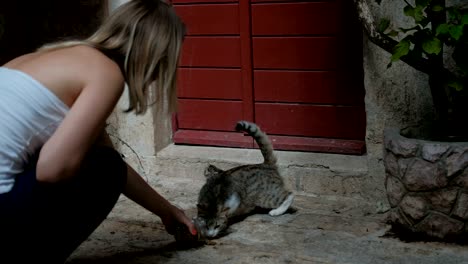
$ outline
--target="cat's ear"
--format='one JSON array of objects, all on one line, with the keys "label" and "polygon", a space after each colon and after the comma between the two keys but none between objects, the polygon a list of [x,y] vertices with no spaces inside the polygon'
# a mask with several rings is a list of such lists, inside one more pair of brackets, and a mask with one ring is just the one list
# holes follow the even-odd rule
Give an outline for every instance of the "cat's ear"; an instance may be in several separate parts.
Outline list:
[{"label": "cat's ear", "polygon": [[206,178],[210,178],[211,177],[219,174],[225,171],[222,170],[215,166],[210,164],[210,165],[205,168],[204,174]]},{"label": "cat's ear", "polygon": [[200,209],[205,209],[209,206],[205,203],[197,203],[197,208]]},{"label": "cat's ear", "polygon": [[203,204],[197,203],[197,211],[198,215],[202,215],[207,211],[207,207],[209,207],[205,204]]}]

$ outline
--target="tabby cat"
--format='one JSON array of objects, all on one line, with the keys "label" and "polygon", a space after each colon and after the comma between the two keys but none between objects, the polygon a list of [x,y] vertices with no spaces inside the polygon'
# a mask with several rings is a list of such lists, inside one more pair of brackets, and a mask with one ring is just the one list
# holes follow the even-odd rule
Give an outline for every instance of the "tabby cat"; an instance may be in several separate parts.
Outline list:
[{"label": "tabby cat", "polygon": [[228,219],[235,216],[245,215],[252,212],[256,207],[271,209],[268,214],[275,216],[283,214],[291,205],[294,197],[293,193],[286,189],[283,180],[278,171],[276,158],[273,152],[272,144],[267,136],[256,124],[245,121],[239,121],[236,126],[236,131],[244,131],[254,138],[258,145],[265,161],[261,164],[243,165],[224,171],[210,164],[205,170],[206,182],[200,190],[197,204],[198,214],[195,220],[202,230],[202,235],[208,238],[214,238],[228,227]]}]

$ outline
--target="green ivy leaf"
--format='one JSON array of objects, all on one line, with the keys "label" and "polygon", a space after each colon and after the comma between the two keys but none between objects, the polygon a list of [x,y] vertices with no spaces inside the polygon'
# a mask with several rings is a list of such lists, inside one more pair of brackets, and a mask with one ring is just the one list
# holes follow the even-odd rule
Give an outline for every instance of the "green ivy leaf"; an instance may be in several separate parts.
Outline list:
[{"label": "green ivy leaf", "polygon": [[432,7],[432,11],[437,12],[443,11],[444,9],[444,7],[439,5],[436,5]]},{"label": "green ivy leaf", "polygon": [[410,47],[410,41],[403,39],[405,40],[400,41],[395,47],[393,53],[391,57],[391,62],[394,62],[400,60],[401,57],[406,55],[409,53]]},{"label": "green ivy leaf", "polygon": [[419,6],[418,5],[415,9],[415,17],[414,17],[416,22],[418,23],[424,20],[425,17],[423,12],[424,8],[425,7]]},{"label": "green ivy leaf", "polygon": [[382,33],[386,30],[387,30],[390,25],[390,20],[388,19],[382,19],[379,24],[377,30],[378,32]]},{"label": "green ivy leaf", "polygon": [[414,17],[414,8],[412,6],[408,5],[404,7],[404,14],[407,16]]},{"label": "green ivy leaf", "polygon": [[423,50],[428,54],[433,54],[437,55],[441,52],[442,48],[442,43],[438,38],[434,37],[434,38],[423,41],[422,46]]},{"label": "green ivy leaf", "polygon": [[463,25],[450,25],[449,27],[449,31],[450,35],[453,39],[458,40],[463,34]]},{"label": "green ivy leaf", "polygon": [[394,30],[391,31],[387,34],[388,36],[395,37],[399,35],[399,32]]},{"label": "green ivy leaf", "polygon": [[411,7],[413,6],[407,5],[404,9],[404,14],[413,18],[414,18],[415,22],[417,23],[421,22],[424,18],[424,15],[423,11],[425,7],[421,6]]},{"label": "green ivy leaf", "polygon": [[453,88],[457,91],[462,91],[464,87],[463,83],[457,80],[452,80],[454,81],[450,81],[447,85],[452,88]]},{"label": "green ivy leaf", "polygon": [[461,14],[459,10],[454,7],[451,7],[447,9],[449,16],[449,20],[460,20],[461,18]]},{"label": "green ivy leaf", "polygon": [[443,24],[441,24],[437,27],[436,32],[436,36],[447,34],[448,34],[449,30],[449,25],[445,23]]},{"label": "green ivy leaf", "polygon": [[462,17],[461,22],[462,25],[467,25],[468,23],[468,14],[464,14]]}]

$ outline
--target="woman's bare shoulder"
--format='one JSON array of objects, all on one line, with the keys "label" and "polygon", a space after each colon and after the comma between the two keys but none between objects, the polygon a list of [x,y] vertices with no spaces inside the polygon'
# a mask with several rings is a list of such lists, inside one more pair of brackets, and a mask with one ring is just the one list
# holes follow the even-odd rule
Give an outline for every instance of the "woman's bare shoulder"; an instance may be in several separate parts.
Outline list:
[{"label": "woman's bare shoulder", "polygon": [[21,56],[7,63],[4,66],[22,71],[28,74],[43,84],[69,106],[72,105],[78,96],[85,87],[106,87],[117,92],[123,90],[124,80],[123,75],[118,64],[93,47],[82,45],[50,50],[39,51]]},{"label": "woman's bare shoulder", "polygon": [[80,45],[57,51],[57,56],[63,57],[64,63],[71,66],[77,70],[81,70],[81,72],[87,72],[86,76],[92,77],[96,75],[106,74],[104,76],[123,77],[119,67],[117,63],[105,55],[100,51],[95,48],[88,46],[84,45]]}]

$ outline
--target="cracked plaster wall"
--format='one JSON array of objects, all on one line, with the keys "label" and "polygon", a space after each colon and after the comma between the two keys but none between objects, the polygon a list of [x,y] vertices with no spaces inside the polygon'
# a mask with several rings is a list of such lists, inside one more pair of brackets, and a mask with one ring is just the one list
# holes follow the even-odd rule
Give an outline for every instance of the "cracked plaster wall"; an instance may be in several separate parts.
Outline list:
[{"label": "cracked plaster wall", "polygon": [[[141,174],[146,177],[147,169],[145,165],[147,161],[155,158],[157,152],[166,146],[171,143],[171,116],[159,113],[155,107],[151,107],[144,115],[137,116],[132,113],[123,113],[128,104],[127,86],[123,95],[120,99],[116,107],[108,120],[107,130],[117,150],[121,152],[127,162],[136,170]],[[110,12],[129,0],[109,0],[108,7]]]}]

